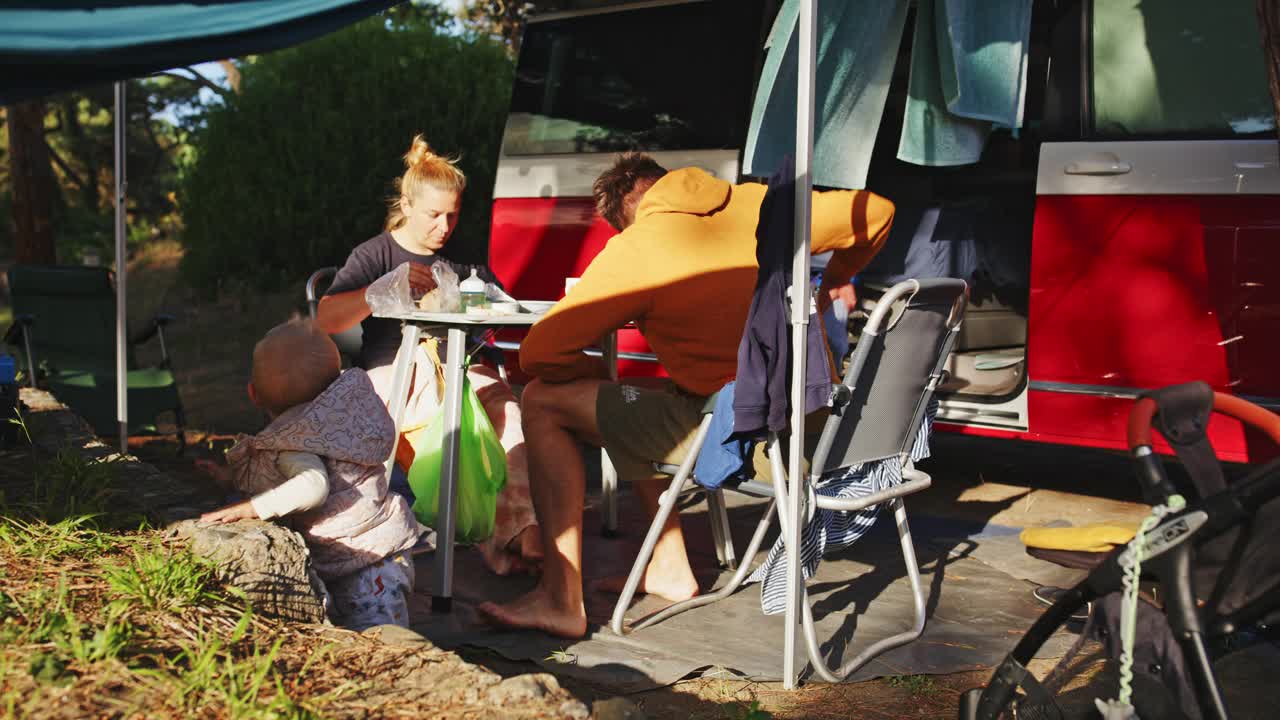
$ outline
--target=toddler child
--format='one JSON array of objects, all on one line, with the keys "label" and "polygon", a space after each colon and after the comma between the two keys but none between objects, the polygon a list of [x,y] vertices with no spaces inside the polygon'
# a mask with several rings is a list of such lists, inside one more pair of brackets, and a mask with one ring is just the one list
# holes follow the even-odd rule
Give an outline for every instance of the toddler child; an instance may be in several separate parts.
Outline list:
[{"label": "toddler child", "polygon": [[266,429],[254,436],[242,436],[227,454],[227,468],[205,463],[201,468],[251,498],[203,515],[203,522],[232,522],[239,519],[288,517],[306,541],[314,563],[331,596],[333,620],[357,630],[380,624],[408,625],[407,598],[414,585],[414,568],[409,551],[422,531],[405,499],[389,490],[384,466],[396,442],[393,422],[363,369],[341,371],[338,351],[332,340],[309,321],[292,321],[272,328],[254,348],[249,398],[272,418]]}]

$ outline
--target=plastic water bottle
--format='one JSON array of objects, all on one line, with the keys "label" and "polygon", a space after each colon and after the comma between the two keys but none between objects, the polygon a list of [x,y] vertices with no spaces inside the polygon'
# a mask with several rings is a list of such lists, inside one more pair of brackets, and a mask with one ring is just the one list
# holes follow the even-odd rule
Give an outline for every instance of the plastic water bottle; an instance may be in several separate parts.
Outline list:
[{"label": "plastic water bottle", "polygon": [[485,292],[486,284],[477,274],[477,270],[473,268],[469,277],[459,284],[461,308],[464,313],[471,307],[482,308],[486,306],[487,300]]},{"label": "plastic water bottle", "polygon": [[12,356],[5,354],[0,354],[0,446],[11,444],[17,438],[18,426],[10,420],[15,420],[19,417],[16,408],[19,401],[18,389],[16,382],[16,363]]}]

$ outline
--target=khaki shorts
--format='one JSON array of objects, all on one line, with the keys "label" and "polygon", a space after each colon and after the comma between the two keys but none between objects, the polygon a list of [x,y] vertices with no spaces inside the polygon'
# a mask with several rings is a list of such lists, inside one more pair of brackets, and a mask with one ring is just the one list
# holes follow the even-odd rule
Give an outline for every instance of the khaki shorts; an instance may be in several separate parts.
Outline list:
[{"label": "khaki shorts", "polygon": [[[668,477],[654,471],[654,462],[677,465],[683,461],[690,450],[708,398],[687,394],[673,388],[664,390],[609,383],[599,385],[596,406],[597,422],[604,446],[621,482],[634,482]],[[806,424],[806,457],[811,456],[827,413],[824,409],[810,414]],[[765,451],[765,442],[757,443],[753,455],[753,465],[758,480],[771,483],[771,470]]]},{"label": "khaki shorts", "polygon": [[663,477],[652,469],[655,462],[678,464],[682,462],[693,442],[696,430],[702,419],[706,398],[684,393],[675,389],[654,389],[618,384],[606,383],[599,386],[596,405],[597,422],[604,445],[621,481],[634,482]]}]

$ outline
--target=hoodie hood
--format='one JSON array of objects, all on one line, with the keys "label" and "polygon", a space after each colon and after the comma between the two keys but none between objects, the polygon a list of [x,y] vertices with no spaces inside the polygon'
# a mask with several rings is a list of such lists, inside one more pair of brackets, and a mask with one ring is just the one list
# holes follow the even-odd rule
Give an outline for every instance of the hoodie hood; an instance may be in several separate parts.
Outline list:
[{"label": "hoodie hood", "polygon": [[228,455],[229,462],[249,450],[307,452],[335,461],[367,465],[380,465],[390,456],[395,438],[395,430],[392,420],[364,370],[353,368],[346,371],[311,402],[291,408],[279,416],[262,432],[239,443]]},{"label": "hoodie hood", "polygon": [[724,207],[728,201],[732,186],[726,181],[715,177],[700,168],[690,167],[669,172],[655,183],[645,194],[636,211],[637,219],[654,214],[672,212],[699,215],[708,215]]}]

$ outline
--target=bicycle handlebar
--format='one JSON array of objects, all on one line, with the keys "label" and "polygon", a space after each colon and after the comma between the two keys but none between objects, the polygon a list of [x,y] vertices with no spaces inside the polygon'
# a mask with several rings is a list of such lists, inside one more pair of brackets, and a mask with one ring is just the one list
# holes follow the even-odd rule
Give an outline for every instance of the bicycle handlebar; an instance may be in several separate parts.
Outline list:
[{"label": "bicycle handlebar", "polygon": [[[1237,396],[1215,392],[1213,399],[1213,411],[1237,419],[1246,425],[1262,431],[1276,444],[1280,446],[1280,416]],[[1149,447],[1152,442],[1152,422],[1157,410],[1156,401],[1150,398],[1140,398],[1133,407],[1129,417],[1127,431],[1129,450],[1134,451],[1143,446]]]}]

